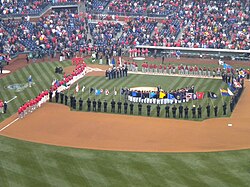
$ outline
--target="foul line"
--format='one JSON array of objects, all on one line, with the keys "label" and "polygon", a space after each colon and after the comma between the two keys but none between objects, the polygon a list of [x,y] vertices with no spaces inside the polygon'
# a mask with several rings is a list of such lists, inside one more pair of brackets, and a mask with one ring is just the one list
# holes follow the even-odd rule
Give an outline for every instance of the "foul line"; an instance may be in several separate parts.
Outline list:
[{"label": "foul line", "polygon": [[10,123],[1,129],[0,128],[0,133],[2,131],[14,123],[18,120],[20,119],[18,118],[17,118]]}]

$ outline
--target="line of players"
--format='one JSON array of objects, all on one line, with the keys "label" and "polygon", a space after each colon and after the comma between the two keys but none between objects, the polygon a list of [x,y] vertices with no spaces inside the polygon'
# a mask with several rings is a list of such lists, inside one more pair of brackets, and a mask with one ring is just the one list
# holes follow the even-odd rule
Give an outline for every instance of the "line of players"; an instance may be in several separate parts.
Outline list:
[{"label": "line of players", "polygon": [[38,108],[49,99],[49,92],[50,91],[46,90],[42,92],[37,96],[37,97],[28,101],[20,107],[19,107],[18,111],[18,115],[19,119],[22,119],[23,118],[30,113],[31,113],[37,109]]},{"label": "line of players", "polygon": [[122,66],[124,67],[118,67],[108,68],[110,69],[106,70],[105,75],[106,79],[110,79],[109,80],[117,78],[126,77],[127,77],[128,73],[128,69],[127,66]]},{"label": "line of players", "polygon": [[[190,110],[187,106],[184,107],[181,103],[178,107],[178,109],[174,104],[172,107],[166,104],[163,108],[165,109],[165,116],[166,118],[170,117],[170,113],[172,112],[172,117],[175,118],[177,117],[177,109],[179,114],[179,118],[189,118],[189,110],[192,114],[192,118],[202,118],[202,107],[200,104],[197,108],[194,104]],[[128,111],[132,116],[134,114],[134,110],[135,104],[132,102],[129,103],[126,101],[123,103],[120,101],[117,102],[112,99],[110,103],[110,112],[113,113],[117,113],[121,114],[122,112],[122,104],[123,106],[123,113],[128,115]],[[89,97],[86,102],[87,106],[86,110],[90,112],[91,111],[98,112],[102,112],[102,108],[104,112],[108,112],[108,103],[105,99],[103,103],[100,99],[91,101]],[[70,99],[69,103],[71,108],[75,110],[77,109],[77,102],[76,98],[72,95],[71,94],[70,98],[62,92],[60,93],[56,92],[55,98],[55,102],[63,104],[68,105],[68,99]],[[81,98],[78,101],[78,108],[81,112],[83,110],[83,106],[84,102]],[[142,115],[143,105],[140,103],[137,104],[138,110],[138,115]],[[147,111],[147,116],[151,116],[151,109],[152,105],[148,104],[146,107]],[[210,117],[211,109],[212,108],[209,104],[206,107],[207,115],[208,119]],[[157,113],[157,117],[159,117],[162,109],[161,105],[157,105],[156,108]],[[227,115],[227,106],[226,102],[225,102],[222,107],[223,111],[223,115]],[[213,108],[214,112],[214,116],[217,117],[218,115],[218,107],[216,104]],[[48,101],[52,102],[52,97],[50,97]],[[231,111],[232,111],[231,105],[230,107]],[[116,109],[116,105],[117,107],[117,112]]]},{"label": "line of players", "polygon": [[143,62],[145,63],[142,63],[141,68],[143,73],[155,73],[174,74],[187,75],[206,76],[210,77],[211,76],[215,77],[216,76],[221,76],[221,74],[224,70],[221,68],[220,67],[216,68],[203,67],[199,67],[195,65],[193,66],[183,65],[179,65],[177,66],[169,64],[168,66],[160,64],[161,65],[153,64],[148,64],[147,62]]}]

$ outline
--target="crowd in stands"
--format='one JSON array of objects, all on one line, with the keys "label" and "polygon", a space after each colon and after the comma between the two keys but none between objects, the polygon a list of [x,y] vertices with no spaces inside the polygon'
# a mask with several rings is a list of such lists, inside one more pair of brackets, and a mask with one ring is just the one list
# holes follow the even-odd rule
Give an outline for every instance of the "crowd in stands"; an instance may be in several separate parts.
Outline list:
[{"label": "crowd in stands", "polygon": [[[133,49],[137,45],[146,45],[174,47],[207,48],[236,49],[242,49],[246,50],[250,49],[250,31],[249,0],[244,0],[240,1],[236,0],[232,0],[228,1],[224,0],[212,1],[205,0],[201,1],[182,0],[170,1],[156,0],[152,1],[142,0],[132,0],[134,1],[120,0],[113,1],[105,0],[89,0],[85,2],[88,4],[89,14],[78,14],[77,10],[70,10],[66,9],[58,11],[53,11],[48,15],[41,17],[37,23],[32,23],[28,17],[18,20],[10,19],[6,21],[0,20],[0,53],[16,54],[17,52],[34,51],[39,48],[40,54],[38,56],[45,54],[53,55],[56,51],[63,52],[72,52],[91,53],[91,51],[104,47],[104,51],[108,48],[112,52],[120,46]],[[74,2],[74,0],[66,0],[58,1],[46,0],[42,1],[36,0],[22,1],[10,0],[1,2],[0,15],[3,15],[5,10],[15,6],[15,10],[6,12],[13,13],[29,14],[28,10],[39,8],[49,3],[57,3]],[[157,19],[145,16],[130,17],[126,16],[123,23],[117,21],[119,16],[108,16],[111,21],[107,21],[103,20],[95,22],[92,21],[91,9],[97,9],[104,10],[106,6],[109,11],[118,12],[147,12],[154,15],[162,15],[162,19]],[[88,34],[90,31],[91,37]]]},{"label": "crowd in stands", "polygon": [[0,3],[0,15],[8,16],[12,16],[14,15],[18,16],[27,15],[38,15],[46,6],[51,5],[62,5],[64,4],[78,2],[77,0],[8,0],[6,1],[2,0]]}]

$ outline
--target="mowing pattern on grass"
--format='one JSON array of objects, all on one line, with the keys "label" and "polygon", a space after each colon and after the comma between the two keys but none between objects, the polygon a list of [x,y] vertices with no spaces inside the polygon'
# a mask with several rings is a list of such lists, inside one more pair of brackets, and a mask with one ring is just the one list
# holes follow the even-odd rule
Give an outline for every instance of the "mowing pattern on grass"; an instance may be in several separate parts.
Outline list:
[{"label": "mowing pattern on grass", "polygon": [[0,154],[1,158],[0,163],[0,186],[16,186],[20,187],[39,186],[130,186],[172,186],[176,187],[181,186],[242,186],[240,187],[249,186],[250,182],[249,172],[250,168],[249,162],[250,156],[250,150],[240,151],[233,151],[213,153],[184,153],[180,154],[176,153],[137,153],[121,152],[99,151],[83,150],[50,146],[20,141],[4,137],[0,137]]},{"label": "mowing pattern on grass", "polygon": [[[214,117],[213,106],[215,103],[219,108],[218,112],[218,116],[222,116],[222,106],[224,101],[228,101],[230,97],[221,97],[219,92],[219,88],[225,88],[227,87],[226,83],[225,83],[220,80],[209,79],[195,78],[188,78],[163,76],[141,75],[129,75],[128,77],[124,77],[119,79],[107,80],[103,77],[85,77],[78,82],[80,89],[85,85],[85,92],[79,92],[76,96],[77,99],[82,98],[84,99],[84,109],[86,112],[87,108],[86,101],[89,96],[92,101],[94,99],[103,101],[107,99],[108,105],[108,111],[109,113],[111,108],[110,103],[112,99],[117,101],[120,100],[124,103],[124,96],[120,94],[120,89],[126,87],[128,88],[141,86],[150,87],[156,87],[157,85],[161,85],[163,90],[168,90],[182,88],[194,85],[195,87],[195,91],[205,92],[205,98],[202,100],[197,100],[191,101],[187,103],[182,103],[183,106],[187,105],[189,108],[189,117],[191,117],[191,107],[194,103],[198,108],[199,103],[202,107],[203,119],[206,118],[206,107],[209,102],[211,106],[211,117]],[[104,93],[98,96],[96,96],[94,92],[89,95],[89,88],[104,89],[102,90],[108,89],[110,93],[107,97]],[[207,91],[213,91],[219,96],[217,100],[212,100],[207,98]],[[156,105],[152,105],[151,110],[151,116],[156,116]],[[75,90],[75,85],[73,85],[70,90],[66,92],[69,95],[74,94]],[[161,107],[161,112],[160,116],[165,118],[165,113],[164,104]],[[134,114],[137,115],[138,113],[138,108],[136,103],[134,106]],[[142,115],[146,115],[146,104],[144,104],[143,107]],[[229,105],[228,106],[228,110],[227,116],[230,116]],[[115,97],[114,92],[114,88],[118,93]],[[173,115],[170,109],[170,117]],[[177,108],[180,104],[176,104]],[[122,107],[122,113],[123,111],[123,105]],[[178,115],[178,109],[177,111],[177,117]],[[78,103],[77,106],[78,109]]]},{"label": "mowing pattern on grass", "polygon": [[[56,66],[60,66],[65,67],[70,65],[72,64],[68,60],[68,62],[59,63],[61,62],[50,63],[43,63],[31,64],[26,67],[19,70],[9,75],[4,78],[0,79],[0,83],[1,87],[0,92],[0,99],[8,100],[14,97],[15,95],[18,98],[12,101],[8,104],[8,109],[7,113],[3,115],[1,113],[0,116],[0,121],[2,121],[7,118],[11,115],[17,112],[17,109],[28,100],[34,98],[43,90],[47,89],[51,86],[52,80],[56,78],[58,79],[62,77],[62,75],[56,74],[55,75],[54,70]],[[29,75],[32,75],[33,81],[35,83],[31,88],[27,88],[25,89],[21,92],[16,92],[7,88],[7,86],[18,83],[19,84],[24,84],[28,82],[28,79]]]}]

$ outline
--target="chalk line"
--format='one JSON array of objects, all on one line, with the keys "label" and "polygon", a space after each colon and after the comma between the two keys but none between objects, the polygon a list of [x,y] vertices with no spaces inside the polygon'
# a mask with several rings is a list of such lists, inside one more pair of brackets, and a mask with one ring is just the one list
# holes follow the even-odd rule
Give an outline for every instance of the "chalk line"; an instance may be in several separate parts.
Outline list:
[{"label": "chalk line", "polygon": [[20,119],[18,118],[17,118],[10,123],[1,129],[0,128],[0,132],[7,128],[18,120]]}]

